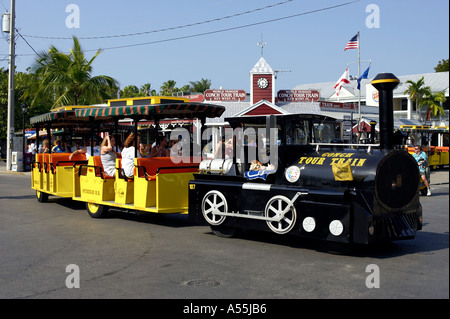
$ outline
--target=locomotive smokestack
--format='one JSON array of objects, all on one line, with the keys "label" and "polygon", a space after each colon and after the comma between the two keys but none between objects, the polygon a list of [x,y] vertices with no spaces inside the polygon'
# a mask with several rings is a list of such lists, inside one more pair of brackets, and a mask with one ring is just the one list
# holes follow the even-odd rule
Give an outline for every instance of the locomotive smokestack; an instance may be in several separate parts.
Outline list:
[{"label": "locomotive smokestack", "polygon": [[396,88],[400,81],[396,76],[391,73],[380,73],[373,79],[371,83],[379,92],[379,111],[380,133],[380,149],[392,149],[393,147],[394,120],[393,113],[393,90]]}]

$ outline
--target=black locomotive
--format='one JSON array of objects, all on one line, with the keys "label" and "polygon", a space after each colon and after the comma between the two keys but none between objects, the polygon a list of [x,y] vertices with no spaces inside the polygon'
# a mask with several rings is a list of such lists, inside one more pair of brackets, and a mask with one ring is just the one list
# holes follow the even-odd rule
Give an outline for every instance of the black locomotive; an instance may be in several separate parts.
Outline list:
[{"label": "black locomotive", "polygon": [[189,184],[189,216],[199,222],[206,220],[217,235],[231,236],[241,228],[266,230],[281,234],[290,234],[302,237],[333,242],[365,244],[414,238],[417,231],[422,228],[422,209],[418,196],[419,172],[415,160],[397,145],[393,125],[393,106],[392,91],[400,81],[390,73],[378,74],[371,83],[379,90],[380,102],[380,144],[352,145],[338,143],[339,127],[334,119],[316,115],[278,115],[234,118],[226,118],[233,130],[233,151],[228,153],[228,158],[207,160],[200,163],[200,171]]}]

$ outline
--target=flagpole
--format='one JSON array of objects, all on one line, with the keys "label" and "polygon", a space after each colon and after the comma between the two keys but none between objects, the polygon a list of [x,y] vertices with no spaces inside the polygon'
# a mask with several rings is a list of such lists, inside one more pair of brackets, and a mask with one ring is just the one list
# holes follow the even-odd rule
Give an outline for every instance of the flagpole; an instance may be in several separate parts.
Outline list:
[{"label": "flagpole", "polygon": [[[359,116],[358,123],[358,131],[360,131],[361,117],[361,90],[358,90],[358,112]],[[358,40],[358,79],[359,79],[361,75],[360,72],[360,34],[359,30],[357,34]],[[360,133],[358,136],[358,142],[359,144],[360,137]]]}]

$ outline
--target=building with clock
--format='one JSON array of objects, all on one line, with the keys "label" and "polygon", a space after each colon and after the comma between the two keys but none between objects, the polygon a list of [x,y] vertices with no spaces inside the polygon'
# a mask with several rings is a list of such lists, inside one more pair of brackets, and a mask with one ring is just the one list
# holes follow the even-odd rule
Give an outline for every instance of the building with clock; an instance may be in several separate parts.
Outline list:
[{"label": "building with clock", "polygon": [[269,65],[262,56],[250,72],[250,99],[251,103],[255,104],[263,99],[271,103],[275,103],[275,73],[271,66]]},{"label": "building with clock", "polygon": [[[211,103],[223,105],[226,109],[224,113],[220,118],[212,119],[207,119],[207,123],[224,124],[225,117],[244,116],[250,116],[276,114],[306,113],[321,114],[320,105],[318,102],[281,102],[277,101],[276,81],[276,75],[277,71],[272,68],[265,59],[261,56],[249,73],[250,83],[250,91],[246,94],[246,98],[242,99],[240,94],[236,93],[243,90],[213,90],[215,94],[205,94],[202,101],[206,103],[211,102]],[[222,92],[223,98],[215,98]],[[214,95],[214,99],[209,98]],[[234,99],[233,96],[239,96]]]}]

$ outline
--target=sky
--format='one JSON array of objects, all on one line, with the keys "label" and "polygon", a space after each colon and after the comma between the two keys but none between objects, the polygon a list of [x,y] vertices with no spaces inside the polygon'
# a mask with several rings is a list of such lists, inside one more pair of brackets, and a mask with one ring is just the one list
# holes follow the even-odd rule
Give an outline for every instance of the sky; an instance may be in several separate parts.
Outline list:
[{"label": "sky", "polygon": [[[163,82],[174,80],[178,88],[203,78],[211,80],[211,88],[251,90],[249,72],[261,57],[260,41],[265,42],[263,57],[278,73],[276,90],[291,89],[300,84],[337,81],[348,65],[352,76],[358,76],[358,50],[343,51],[346,44],[359,30],[360,36],[361,73],[371,64],[369,79],[381,72],[390,72],[398,76],[432,72],[440,60],[449,58],[449,1],[445,0],[379,0],[358,1],[346,0],[195,0],[185,1],[175,0],[155,1],[133,0],[16,0],[16,28],[19,32],[16,42],[16,70],[24,72],[33,65],[37,53],[47,51],[52,44],[61,51],[68,52],[72,45],[72,36],[77,36],[89,59],[99,48],[103,50],[93,64],[93,75],[110,75],[119,82],[122,89],[128,85],[140,86],[149,82],[152,89],[159,90]],[[0,67],[8,68],[9,37],[2,32],[0,40]],[[0,0],[0,9],[4,12],[10,9],[10,0]]]}]

